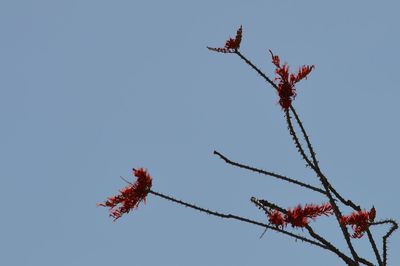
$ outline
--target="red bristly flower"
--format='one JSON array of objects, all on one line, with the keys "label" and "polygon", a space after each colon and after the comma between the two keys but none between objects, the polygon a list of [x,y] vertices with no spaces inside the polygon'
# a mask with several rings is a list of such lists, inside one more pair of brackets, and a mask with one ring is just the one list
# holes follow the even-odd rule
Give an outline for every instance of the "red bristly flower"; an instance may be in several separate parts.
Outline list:
[{"label": "red bristly flower", "polygon": [[375,220],[376,212],[375,208],[373,206],[369,212],[365,210],[355,211],[351,214],[347,216],[342,216],[340,221],[342,225],[351,225],[354,231],[353,235],[351,236],[354,238],[361,238],[366,230],[369,228],[370,224],[371,223]]},{"label": "red bristly flower", "polygon": [[128,213],[133,209],[137,208],[141,201],[146,201],[146,197],[152,185],[152,178],[145,169],[141,168],[137,170],[133,170],[133,173],[137,178],[136,182],[120,190],[120,194],[109,198],[105,202],[101,204],[97,204],[98,206],[109,207],[110,216],[114,218],[114,221],[121,217],[123,214]]},{"label": "red bristly flower", "polygon": [[268,51],[271,53],[272,58],[272,62],[276,67],[275,73],[279,76],[274,79],[279,81],[278,88],[278,93],[280,98],[279,103],[283,109],[287,110],[290,106],[296,95],[295,84],[301,80],[305,78],[306,79],[308,74],[311,72],[315,65],[308,66],[310,65],[304,65],[298,70],[297,74],[289,74],[289,67],[287,63],[284,63],[281,67],[279,56],[273,54],[271,50]]},{"label": "red bristly flower", "polygon": [[271,211],[268,215],[269,222],[274,225],[279,227],[279,226],[283,227],[290,223],[294,227],[305,227],[309,222],[309,218],[315,220],[316,217],[323,215],[327,216],[333,214],[333,209],[329,202],[321,205],[308,204],[303,208],[299,205],[293,209],[289,209],[286,214],[282,214],[282,213],[276,210]]},{"label": "red bristly flower", "polygon": [[227,53],[235,53],[240,47],[241,42],[242,38],[242,26],[240,26],[240,27],[237,31],[236,36],[233,40],[233,38],[229,38],[226,42],[224,48],[217,48],[207,47],[208,49],[216,52]]},{"label": "red bristly flower", "polygon": [[279,226],[283,228],[286,224],[286,223],[284,219],[284,215],[280,212],[276,210],[272,210],[268,215],[268,219],[270,223],[278,227],[280,227]]}]

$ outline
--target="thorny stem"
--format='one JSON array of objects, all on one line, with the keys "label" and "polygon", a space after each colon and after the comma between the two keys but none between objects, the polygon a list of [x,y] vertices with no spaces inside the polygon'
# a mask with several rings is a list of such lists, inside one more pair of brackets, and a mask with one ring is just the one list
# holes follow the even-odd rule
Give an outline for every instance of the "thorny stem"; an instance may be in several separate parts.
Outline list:
[{"label": "thorny stem", "polygon": [[[313,167],[313,169],[319,177],[325,179],[325,180],[333,194],[344,204],[348,206],[350,206],[355,210],[359,211],[361,210],[360,206],[359,206],[355,204],[350,200],[345,200],[333,187],[328,180],[323,174],[319,167],[318,161],[316,158],[316,154],[311,144],[311,142],[305,129],[302,122],[293,106],[290,106],[290,110],[291,110],[301,130],[303,136],[306,142],[312,158],[315,169]],[[369,229],[365,230],[367,231],[367,235],[372,248],[374,252],[376,258],[379,265],[383,265],[379,252],[374,239],[373,238],[372,234]]]},{"label": "thorny stem", "polygon": [[[330,185],[324,177],[320,176],[320,180],[324,187],[330,202],[331,203],[336,217],[340,227],[353,257],[358,265],[358,256],[353,247],[350,238],[350,236],[345,226],[341,225],[340,220],[341,215],[340,211],[333,198],[330,192]],[[290,116],[288,110],[286,110],[286,115],[289,128],[292,136],[296,143],[296,145],[303,158],[305,159],[307,163],[312,169],[318,173],[319,171],[317,164],[318,163],[315,157],[315,154],[313,150],[310,142],[308,140],[310,152],[313,158],[315,165],[309,160],[301,146],[300,142],[299,142],[290,120]],[[234,52],[258,73],[262,77],[272,86],[277,90],[278,88],[276,84],[269,78],[249,60],[238,51]],[[303,132],[305,132],[304,128],[301,126]],[[293,111],[295,109],[292,107]]]},{"label": "thorny stem", "polygon": [[294,107],[291,104],[290,108],[301,130],[308,147],[310,153],[313,161],[314,166],[318,169],[319,169],[319,165],[317,159],[316,160],[316,155],[310,141],[308,136],[298,115]]},{"label": "thorny stem", "polygon": [[325,249],[329,250],[329,248],[322,244],[315,241],[299,235],[274,227],[264,223],[259,222],[239,216],[230,214],[226,214],[213,211],[182,201],[158,192],[153,191],[152,189],[147,192],[149,193],[162,198],[176,203],[205,213],[211,215],[222,218],[233,219],[244,222],[270,229],[284,234],[294,238],[311,244],[319,247]]},{"label": "thorny stem", "polygon": [[[316,154],[311,144],[311,142],[301,120],[298,115],[294,107],[290,105],[290,110],[291,110],[295,118],[295,119],[299,126],[302,132],[304,138],[306,142],[311,155],[312,155],[314,165],[316,166],[316,169],[312,169],[315,171],[318,170],[318,174],[323,175],[319,167],[318,161],[316,158]],[[330,189],[335,196],[344,204],[351,207],[355,210],[361,210],[360,206],[359,206],[355,204],[350,200],[346,200],[335,190],[331,184],[329,184],[330,188]],[[328,180],[324,175],[324,177],[328,182]]]},{"label": "thorny stem", "polygon": [[268,77],[257,67],[249,60],[244,56],[237,50],[236,49],[235,53],[250,66],[262,77],[273,87],[277,90],[278,90],[278,88],[276,84]]},{"label": "thorny stem", "polygon": [[[312,157],[313,163],[309,160],[301,146],[300,142],[298,140],[294,130],[292,126],[291,132],[294,139],[297,147],[302,156],[310,167],[316,172],[320,179],[326,191],[328,197],[331,202],[337,219],[342,230],[347,243],[352,254],[355,259],[359,257],[352,246],[350,239],[350,236],[346,228],[340,224],[340,219],[341,215],[340,211],[335,203],[333,198],[330,193],[331,191],[343,202],[348,203],[345,205],[352,205],[353,208],[357,206],[350,201],[345,201],[340,195],[340,194],[336,192],[328,181],[326,177],[321,173],[315,153],[312,147],[311,143],[301,122],[294,108],[291,105],[291,110],[294,114],[295,118],[299,125],[302,132],[307,143],[308,148]],[[236,49],[235,53],[258,73],[262,77],[274,88],[277,90],[278,89],[277,85],[249,60]],[[378,261],[378,262],[382,261],[380,259],[379,253],[375,252],[377,251],[376,246],[373,239],[369,234],[369,239],[373,248]],[[290,117],[288,111],[286,111],[288,124],[291,124]]]},{"label": "thorny stem", "polygon": [[322,175],[326,180],[329,184],[330,189],[335,196],[344,204],[351,207],[355,210],[361,210],[360,206],[359,206],[355,204],[350,200],[345,200],[333,187],[329,182],[327,178],[324,176],[319,167],[318,161],[316,158],[316,154],[311,144],[311,142],[305,129],[302,122],[293,106],[290,106],[290,110],[291,110],[295,118],[295,119],[299,126],[301,130],[303,136],[306,142],[311,155],[313,160],[313,162],[316,168],[312,169],[318,174],[316,175]]},{"label": "thorny stem", "polygon": [[389,230],[383,237],[383,265],[386,266],[387,264],[387,240],[390,235],[396,230],[398,229],[398,224],[394,220],[388,219],[387,220],[379,221],[371,223],[369,224],[372,225],[377,225],[389,223],[393,225],[392,226]]},{"label": "thorny stem", "polygon": [[374,239],[373,238],[371,231],[370,232],[369,228],[366,230],[368,238],[374,252],[376,258],[378,262],[378,265],[384,265],[381,258],[380,254]]},{"label": "thorny stem", "polygon": [[284,180],[291,183],[304,187],[322,194],[326,195],[325,191],[321,189],[305,183],[299,181],[282,175],[260,169],[243,164],[232,161],[225,156],[223,155],[219,152],[215,150],[214,150],[213,154],[217,155],[227,163],[237,167],[245,169],[262,174],[274,177],[278,179]]},{"label": "thorny stem", "polygon": [[[236,54],[258,73],[261,77],[265,79],[275,90],[279,90],[276,84],[264,73],[248,59],[242,54],[241,55],[240,51],[236,50],[235,53]],[[302,131],[305,139],[310,150],[310,154],[311,152],[315,158],[315,162],[319,162],[316,159],[314,150],[313,149],[311,143],[302,123],[298,115],[293,106],[291,106],[291,111],[293,112],[294,116]],[[346,205],[351,207],[356,210],[361,207],[356,205],[348,199],[347,201],[331,186],[330,185],[330,189],[339,200]]]},{"label": "thorny stem", "polygon": [[314,165],[309,159],[305,153],[298,138],[293,126],[292,121],[291,123],[291,118],[290,114],[288,110],[285,110],[285,115],[288,128],[289,132],[292,137],[296,147],[304,160],[306,161],[307,165],[311,167],[314,171],[317,171],[317,169]]},{"label": "thorny stem", "polygon": [[[270,172],[260,169],[236,162],[229,159],[218,151],[213,152],[227,163],[237,167],[245,169],[256,172],[262,174],[271,176],[288,182],[293,183],[298,185],[320,193],[326,195],[325,191],[316,187],[310,185],[285,176]],[[338,192],[330,185],[331,190],[334,195],[344,204],[352,207],[356,210],[361,210],[361,208],[353,203],[352,201],[346,200],[338,194]],[[371,233],[369,229],[367,231],[367,235],[374,251],[376,257],[379,265],[383,265],[375,242]]]},{"label": "thorny stem", "polygon": [[[355,262],[349,258],[349,257],[344,254],[328,241],[324,238],[315,232],[310,225],[306,225],[305,227],[311,236],[316,239],[329,248],[329,250],[337,255],[344,261],[349,265],[354,265]],[[256,206],[263,209],[266,213],[270,212],[264,207],[266,206],[272,209],[277,210],[283,214],[287,214],[288,212],[287,210],[273,203],[266,200],[258,200],[257,198],[253,197],[252,196],[251,200]],[[372,265],[371,262],[370,265]]]},{"label": "thorny stem", "polygon": [[365,259],[361,257],[359,257],[359,262],[365,264],[363,265],[373,266],[375,265]]},{"label": "thorny stem", "polygon": [[340,227],[342,231],[343,235],[352,255],[354,260],[356,261],[356,265],[359,265],[358,260],[358,255],[355,250],[351,242],[349,233],[348,232],[346,226],[341,224],[340,220],[342,215],[332,196],[329,184],[324,176],[319,174],[320,172],[318,168],[311,162],[305,154],[298,139],[295,131],[292,124],[289,112],[289,110],[285,110],[286,119],[290,133],[293,138],[298,149],[303,158],[312,169],[317,173],[324,188],[330,203],[332,206],[335,216]]},{"label": "thorny stem", "polygon": [[[293,128],[290,130],[297,147],[302,156],[310,167],[313,169],[318,176],[326,191],[326,195],[330,200],[334,210],[335,215],[343,232],[344,236],[353,256],[356,260],[356,264],[362,263],[366,265],[373,265],[364,259],[359,257],[352,246],[347,228],[343,227],[340,223],[341,214],[330,192],[331,192],[344,204],[351,207],[355,210],[359,211],[361,208],[350,200],[346,200],[336,191],[323,174],[319,168],[318,159],[317,161],[316,156],[308,136],[298,115],[293,106],[289,106],[301,130],[311,155],[313,162],[312,164],[304,152]],[[386,245],[387,239],[398,227],[397,223],[391,220],[387,220],[394,223],[393,227],[389,231],[383,238],[384,252],[384,259],[383,264],[374,240],[369,228],[367,230],[368,237],[377,259],[379,265],[386,265],[387,258],[387,252]],[[236,49],[234,53],[238,55],[245,63],[251,67],[276,90],[278,90],[277,85],[265,74],[248,59]],[[248,169],[257,172],[273,176],[267,172],[263,173],[262,170],[258,171],[259,169],[254,168],[227,161],[219,153],[219,156],[227,162],[242,168]],[[287,111],[287,118],[288,124],[291,124],[289,114]],[[276,177],[290,182],[289,180],[275,176]],[[310,189],[315,190],[314,189],[307,187]],[[298,184],[295,182],[291,182],[293,183]]]}]

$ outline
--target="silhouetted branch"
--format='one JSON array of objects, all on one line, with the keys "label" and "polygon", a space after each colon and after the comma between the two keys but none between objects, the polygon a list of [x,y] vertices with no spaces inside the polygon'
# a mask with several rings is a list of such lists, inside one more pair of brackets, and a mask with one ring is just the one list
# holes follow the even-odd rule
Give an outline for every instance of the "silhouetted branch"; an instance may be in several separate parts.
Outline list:
[{"label": "silhouetted branch", "polygon": [[[350,200],[345,200],[334,188],[327,179],[322,172],[319,167],[318,161],[317,161],[315,152],[312,146],[311,142],[305,129],[302,122],[293,106],[290,106],[290,109],[294,115],[295,119],[299,126],[301,130],[303,136],[306,142],[312,158],[315,168],[311,168],[316,172],[317,175],[326,180],[327,185],[328,184],[329,188],[336,197],[344,204],[353,208],[353,209],[358,211],[361,210],[360,206],[359,206],[355,204]],[[368,227],[367,233],[369,241],[374,252],[374,253],[379,265],[383,264],[378,250],[376,244],[370,231]]]},{"label": "silhouetted branch", "polygon": [[[326,246],[329,250],[337,255],[344,261],[349,265],[356,265],[354,261],[339,250],[332,244],[324,238],[315,232],[310,225],[307,224],[303,227],[306,228],[309,234],[315,239]],[[251,200],[256,206],[263,209],[268,215],[269,211],[264,207],[272,208],[270,209],[276,210],[284,214],[287,214],[288,212],[286,209],[281,207],[276,204],[266,200],[260,200],[252,196]]]},{"label": "silhouetted branch", "polygon": [[392,226],[389,230],[383,237],[383,265],[387,266],[387,240],[394,231],[398,229],[398,225],[397,222],[391,219],[389,219],[380,221],[374,222],[369,224],[372,225],[378,225],[390,223]]},{"label": "silhouetted branch", "polygon": [[274,177],[278,179],[284,180],[291,183],[304,187],[322,194],[326,195],[325,191],[321,189],[305,183],[296,180],[282,175],[267,171],[253,167],[233,161],[229,159],[217,151],[212,152],[216,155],[217,155],[227,163],[237,167],[245,169],[265,175]]},{"label": "silhouetted branch", "polygon": [[213,211],[191,204],[157,192],[150,190],[149,193],[162,198],[176,203],[199,211],[207,214],[222,218],[233,219],[244,222],[270,229],[281,233],[294,238],[311,244],[329,250],[326,246],[322,244],[302,236],[274,227],[264,223],[259,222],[249,219],[235,215],[230,214],[226,214]]},{"label": "silhouetted branch", "polygon": [[238,51],[238,50],[234,52],[240,57],[240,58],[246,62],[246,64],[250,66],[263,78],[273,87],[277,90],[278,90],[278,88],[276,84],[265,74],[257,67],[248,59],[242,54]]},{"label": "silhouetted branch", "polygon": [[316,158],[316,154],[309,139],[308,134],[307,134],[302,122],[299,117],[294,107],[291,104],[290,108],[295,118],[295,119],[299,126],[301,130],[303,136],[306,142],[313,161],[314,166],[318,169],[319,169],[319,167],[318,162]]}]

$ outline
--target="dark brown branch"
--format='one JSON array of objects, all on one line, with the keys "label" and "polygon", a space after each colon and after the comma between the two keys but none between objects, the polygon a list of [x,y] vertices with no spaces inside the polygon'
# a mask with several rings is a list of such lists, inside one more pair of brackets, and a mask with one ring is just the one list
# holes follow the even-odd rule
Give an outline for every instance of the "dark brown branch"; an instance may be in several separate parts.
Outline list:
[{"label": "dark brown branch", "polygon": [[383,263],[378,249],[374,239],[371,232],[368,227],[368,229],[366,230],[368,238],[368,239],[374,252],[376,258],[378,263],[378,265],[383,265]]},{"label": "dark brown branch", "polygon": [[363,265],[373,266],[375,265],[365,259],[360,257],[359,258],[358,262],[359,260],[359,262],[365,264]]},{"label": "dark brown branch", "polygon": [[358,259],[359,259],[358,255],[355,250],[351,242],[349,233],[345,226],[341,224],[340,220],[342,215],[331,193],[330,188],[331,187],[326,178],[321,172],[308,158],[305,154],[303,149],[298,139],[295,131],[292,124],[290,115],[289,110],[286,110],[285,113],[289,131],[299,151],[303,158],[307,163],[316,173],[325,189],[326,195],[328,197],[329,201],[332,206],[334,213],[340,228],[341,228],[344,237],[352,255],[357,265],[359,265]]},{"label": "dark brown branch", "polygon": [[306,161],[307,165],[311,167],[314,171],[317,171],[317,169],[307,156],[304,151],[295,131],[292,123],[290,114],[288,110],[285,110],[285,114],[287,125],[290,135],[291,135],[296,147],[304,160]]},{"label": "dark brown branch", "polygon": [[222,159],[227,163],[237,167],[245,169],[262,174],[274,177],[278,179],[284,180],[291,183],[304,187],[322,194],[326,195],[325,191],[321,189],[305,183],[296,180],[282,175],[256,168],[243,164],[232,161],[225,156],[223,155],[219,152],[214,150],[214,154],[218,156]]},{"label": "dark brown branch", "polygon": [[[356,210],[360,210],[361,208],[350,200],[345,200],[333,187],[329,182],[327,178],[323,175],[319,168],[318,160],[317,160],[315,152],[312,146],[308,136],[302,123],[293,106],[290,107],[301,130],[311,155],[313,163],[309,160],[301,146],[300,142],[298,141],[297,137],[293,128],[288,130],[294,133],[293,137],[296,145],[303,158],[305,159],[307,163],[316,173],[325,187],[327,195],[330,201],[332,201],[336,218],[338,219],[341,215],[340,211],[335,203],[333,198],[330,192],[331,192],[344,204],[351,207]],[[274,88],[278,90],[277,85],[249,60],[237,50],[234,52],[251,67]],[[361,258],[359,258],[352,246],[348,232],[346,227],[345,229],[340,225],[347,243],[348,243],[349,247],[354,258],[358,261],[367,265],[369,262]],[[367,231],[368,237],[377,259],[380,266],[382,262],[377,248],[375,242],[369,229]],[[287,121],[290,122],[290,118],[287,114]],[[384,256],[386,256],[386,252],[384,249]],[[398,228],[396,227],[393,231]]]},{"label": "dark brown branch", "polygon": [[176,203],[199,211],[207,214],[222,218],[232,219],[256,225],[273,230],[294,238],[311,244],[325,249],[330,250],[326,246],[320,243],[302,236],[283,230],[274,227],[264,223],[259,222],[249,219],[235,215],[221,213],[209,210],[174,198],[149,189],[149,193],[162,198]]},{"label": "dark brown branch", "polygon": [[389,230],[383,237],[383,265],[386,266],[387,264],[387,240],[394,231],[398,229],[398,225],[397,222],[391,219],[386,219],[388,220],[379,221],[371,223],[369,224],[372,225],[378,225],[390,223],[392,226]]},{"label": "dark brown branch", "polygon": [[[307,144],[308,149],[312,157],[313,163],[315,167],[315,169],[313,168],[317,175],[325,179],[327,184],[328,184],[329,188],[336,197],[344,204],[353,208],[353,209],[358,211],[361,210],[360,206],[359,206],[355,204],[350,200],[345,200],[333,187],[328,180],[323,174],[319,167],[318,160],[316,159],[316,155],[310,140],[301,120],[298,115],[294,107],[290,105],[290,109],[294,115],[295,119],[301,130],[303,136]],[[367,231],[367,235],[372,248],[374,252],[376,258],[379,265],[383,265],[379,252],[374,239],[373,238],[372,234],[369,229]]]},{"label": "dark brown branch", "polygon": [[398,229],[398,225],[395,221],[391,220],[388,220],[388,222],[391,222],[393,224],[391,228],[388,232],[388,233],[383,236],[383,262],[384,266],[388,265],[387,264],[387,240],[393,232],[397,229]]},{"label": "dark brown branch", "polygon": [[257,67],[248,59],[237,50],[235,52],[240,58],[246,62],[246,64],[253,68],[258,74],[268,82],[271,86],[277,90],[278,90],[278,88],[276,84],[268,77]]},{"label": "dark brown branch", "polygon": [[319,167],[318,162],[316,158],[316,154],[312,146],[307,133],[306,132],[302,122],[301,121],[294,107],[291,104],[290,108],[295,118],[295,119],[299,126],[303,136],[307,144],[307,146],[312,158],[314,166],[318,169],[319,169]]},{"label": "dark brown branch", "polygon": [[[315,232],[310,225],[306,225],[305,227],[311,236],[323,244],[332,252],[339,256],[342,260],[346,262],[347,265],[356,265],[354,261],[339,250],[332,244],[324,238]],[[260,200],[252,196],[251,200],[256,206],[262,209],[268,213],[270,211],[265,208],[267,207],[274,210],[278,210],[280,212],[287,215],[288,211],[287,210],[273,203],[266,200]]]},{"label": "dark brown branch", "polygon": [[298,115],[294,107],[290,105],[290,109],[294,115],[295,119],[299,126],[301,130],[303,136],[306,142],[311,155],[313,160],[313,164],[315,167],[315,169],[313,168],[317,175],[321,175],[325,179],[328,181],[330,189],[335,196],[344,204],[351,207],[356,210],[360,210],[361,208],[350,200],[345,200],[333,187],[329,182],[328,180],[323,174],[320,169],[318,164],[318,160],[316,158],[316,154],[313,148],[310,140],[301,120]]},{"label": "dark brown branch", "polygon": [[[234,52],[248,65],[252,68],[264,79],[276,90],[278,90],[278,88],[276,84],[265,74],[247,58],[237,50],[237,51]],[[293,106],[291,106],[291,110],[294,114],[295,118],[299,125],[303,133],[303,134],[311,153],[314,154],[313,156],[315,157],[315,153],[313,149],[310,141],[303,125],[298,115]],[[348,206],[351,206],[353,209],[360,208],[349,200],[345,200],[331,185],[330,188],[331,190],[334,194],[340,201]],[[315,162],[317,162],[317,159],[315,158]],[[305,154],[303,150],[304,156]]]},{"label": "dark brown branch", "polygon": [[[276,90],[278,90],[278,88],[276,84],[248,59],[242,54],[238,51],[234,52],[251,67],[263,78]],[[318,162],[317,161],[314,150],[313,149],[311,143],[304,127],[298,115],[293,106],[291,106],[291,109],[303,133],[304,137],[311,152],[315,158],[315,162]],[[330,185],[330,189],[334,194],[342,203],[352,207],[354,209],[361,208],[352,202],[350,200],[346,200],[331,186]],[[297,143],[300,144],[299,140]],[[303,153],[305,155],[304,150]]]},{"label": "dark brown branch", "polygon": [[251,197],[251,202],[255,204],[258,207],[262,209],[267,212],[268,215],[269,210],[266,208],[274,209],[272,210],[277,210],[282,213],[285,214],[287,213],[287,210],[271,202],[270,201],[257,199],[256,197]]},{"label": "dark brown branch", "polygon": [[[317,174],[324,177],[328,184],[331,192],[344,204],[353,208],[354,210],[359,211],[361,210],[361,206],[357,205],[350,200],[345,200],[333,187],[329,182],[328,180],[323,174],[319,169]],[[374,252],[376,258],[378,263],[378,265],[383,265],[383,263],[380,255],[375,241],[369,228],[368,228],[366,232],[367,232],[368,239]]]}]

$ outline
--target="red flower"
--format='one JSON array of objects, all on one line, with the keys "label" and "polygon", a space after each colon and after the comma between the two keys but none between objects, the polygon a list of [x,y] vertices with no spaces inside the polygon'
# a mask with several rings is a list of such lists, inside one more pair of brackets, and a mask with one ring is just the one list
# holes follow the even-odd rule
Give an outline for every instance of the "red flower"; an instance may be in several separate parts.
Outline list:
[{"label": "red flower", "polygon": [[284,217],[282,213],[276,210],[272,210],[268,215],[268,219],[270,223],[278,227],[281,226],[283,228],[286,224]]},{"label": "red flower", "polygon": [[295,84],[301,80],[308,77],[306,76],[311,72],[315,65],[307,66],[309,65],[303,65],[296,74],[289,74],[289,67],[287,63],[284,63],[281,67],[279,56],[273,54],[271,50],[268,51],[271,53],[272,58],[272,62],[276,67],[275,73],[279,76],[274,79],[279,81],[278,88],[278,93],[280,98],[279,103],[283,109],[288,109],[290,106],[296,95]]},{"label": "red flower", "polygon": [[354,231],[353,235],[351,236],[354,238],[361,238],[366,230],[369,228],[370,223],[371,223],[375,220],[376,212],[375,208],[373,206],[369,212],[364,210],[356,211],[355,211],[351,214],[347,216],[342,216],[340,221],[342,225],[351,225]]},{"label": "red flower", "polygon": [[333,213],[333,209],[330,203],[324,203],[326,204],[318,205],[310,204],[306,204],[304,208],[303,209],[303,215],[309,218],[314,219],[319,216],[324,215],[326,216],[334,214]]},{"label": "red flower", "polygon": [[269,222],[274,225],[283,227],[290,223],[294,227],[305,227],[309,222],[309,218],[315,220],[316,217],[323,215],[327,216],[333,214],[332,206],[328,203],[320,205],[308,204],[303,208],[299,205],[293,209],[289,209],[284,216],[281,212],[275,210],[271,211],[268,215]]},{"label": "red flower", "polygon": [[284,219],[294,227],[302,227],[306,226],[309,222],[308,218],[315,220],[315,218],[322,215],[326,215],[327,216],[333,214],[332,206],[328,203],[319,206],[318,205],[308,204],[303,208],[299,205],[293,209],[289,209]]},{"label": "red flower", "polygon": [[231,38],[227,40],[225,45],[224,48],[216,48],[206,47],[210,50],[223,53],[233,53],[237,51],[240,47],[241,42],[242,38],[242,26],[240,26],[240,27],[237,31],[235,39]]},{"label": "red flower", "polygon": [[131,184],[121,190],[120,189],[120,194],[109,198],[102,204],[97,204],[98,206],[109,207],[110,216],[114,218],[114,221],[121,217],[125,213],[129,213],[133,209],[137,208],[140,202],[146,200],[146,197],[152,185],[152,178],[145,169],[141,168],[132,172],[138,178],[134,184]]},{"label": "red flower", "polygon": [[303,227],[307,225],[308,224],[308,220],[307,218],[304,214],[302,209],[300,205],[299,205],[292,210],[290,208],[285,216],[285,220],[286,222],[291,224],[294,227]]}]

